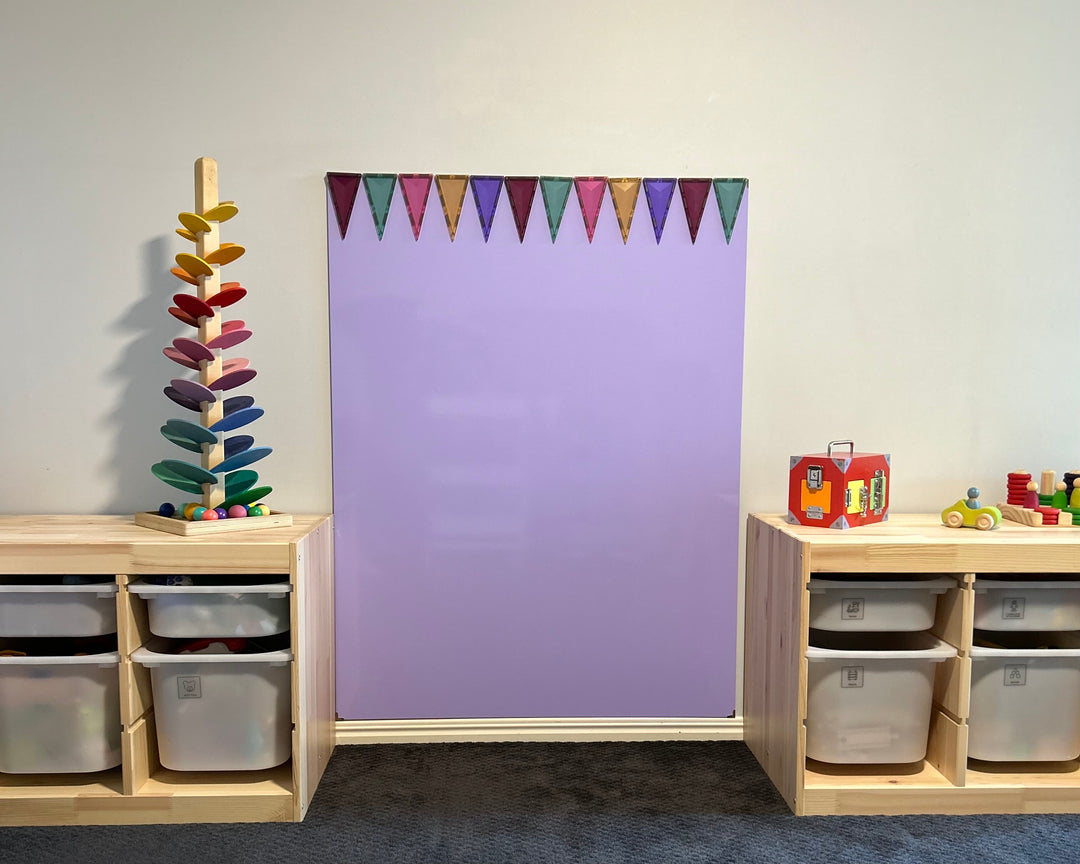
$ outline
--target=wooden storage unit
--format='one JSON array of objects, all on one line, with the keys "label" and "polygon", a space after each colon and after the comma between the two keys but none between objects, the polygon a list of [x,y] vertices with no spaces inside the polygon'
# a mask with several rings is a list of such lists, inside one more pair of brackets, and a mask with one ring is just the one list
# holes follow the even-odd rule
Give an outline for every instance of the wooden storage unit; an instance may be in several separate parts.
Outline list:
[{"label": "wooden storage unit", "polygon": [[[1005,523],[993,531],[946,528],[937,515],[894,515],[886,522],[844,531],[791,525],[780,515],[750,515],[747,528],[743,708],[745,741],[795,814],[1013,813],[1080,812],[1080,760],[1063,763],[981,763],[967,758],[967,726],[970,686],[975,584],[979,574],[1033,573],[1080,577],[1080,528],[1035,528]],[[828,765],[805,758],[809,589],[811,574],[951,574],[958,584],[938,600],[934,632],[958,649],[958,657],[939,665],[934,684],[934,700],[926,760],[913,766]]]},{"label": "wooden storage unit", "polygon": [[[293,526],[198,537],[183,537],[136,526],[128,516],[20,516],[0,518],[0,574],[113,574],[119,582],[117,628],[120,679],[123,762],[118,768],[93,774],[33,775],[0,774],[0,825],[277,821],[302,821],[334,747],[335,700],[332,521],[330,516],[295,516]],[[150,637],[145,601],[127,590],[128,581],[141,574],[288,574],[293,588],[290,594],[292,755],[284,765],[263,771],[187,773],[164,770],[157,759],[152,690],[148,670],[131,660],[131,653]]]}]

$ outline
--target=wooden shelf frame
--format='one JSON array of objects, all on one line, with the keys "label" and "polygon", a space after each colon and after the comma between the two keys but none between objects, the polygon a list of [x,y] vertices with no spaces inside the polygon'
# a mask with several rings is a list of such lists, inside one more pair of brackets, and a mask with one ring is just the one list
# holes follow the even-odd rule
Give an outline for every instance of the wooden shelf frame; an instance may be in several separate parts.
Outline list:
[{"label": "wooden shelf frame", "polygon": [[[119,768],[87,775],[0,775],[0,825],[135,824],[190,822],[302,821],[333,750],[335,714],[333,524],[331,515],[295,516],[292,525],[209,537],[185,537],[136,526],[129,517],[85,516],[32,516],[0,517],[0,574],[111,574],[117,580],[117,643],[121,658],[119,666],[122,762]],[[151,638],[145,600],[128,591],[129,582],[143,574],[288,574],[293,589],[290,593],[292,755],[284,765],[262,771],[189,773],[164,770],[157,755],[152,688],[148,669],[131,660],[131,653]]]},{"label": "wooden shelf frame", "polygon": [[[1027,573],[1080,575],[1080,531],[1004,524],[992,532],[946,528],[937,515],[892,515],[887,522],[844,531],[788,524],[782,515],[750,515],[747,526],[744,646],[744,739],[791,809],[798,815],[857,814],[1080,812],[1080,761],[1047,765],[1038,763],[998,765],[967,759],[975,586],[980,574]],[[927,758],[913,766],[828,765],[806,759],[807,649],[809,638],[809,583],[811,576],[840,573],[890,576],[937,573],[955,576],[957,585],[939,597],[933,632],[957,648],[957,656],[936,666]]]}]

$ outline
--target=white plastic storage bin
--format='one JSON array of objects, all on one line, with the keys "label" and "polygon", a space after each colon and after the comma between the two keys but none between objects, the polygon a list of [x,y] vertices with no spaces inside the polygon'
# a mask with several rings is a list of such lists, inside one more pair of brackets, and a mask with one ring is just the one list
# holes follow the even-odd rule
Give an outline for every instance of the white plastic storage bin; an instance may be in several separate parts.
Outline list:
[{"label": "white plastic storage bin", "polygon": [[936,664],[956,655],[956,649],[926,631],[897,634],[810,633],[813,644],[807,649],[808,675],[806,734],[806,757],[830,763],[912,763],[925,758]]},{"label": "white plastic storage bin", "polygon": [[865,579],[851,580],[810,578],[810,608],[809,627],[829,631],[866,631],[887,632],[928,630],[934,625],[937,597],[958,584],[955,579],[947,577],[916,579]]},{"label": "white plastic storage bin", "polygon": [[118,587],[115,581],[104,581],[85,584],[61,584],[59,576],[47,581],[28,579],[16,582],[17,577],[9,577],[10,581],[0,581],[0,637],[82,637],[102,635],[116,632],[116,596]]},{"label": "white plastic storage bin", "polygon": [[278,765],[288,760],[291,752],[290,650],[240,654],[168,654],[168,646],[158,641],[135,650],[131,660],[150,668],[160,761],[165,768],[180,771],[258,770]]},{"label": "white plastic storage bin", "polygon": [[38,773],[86,773],[110,769],[121,763],[121,725],[119,709],[119,653],[114,651],[76,656],[0,656],[0,772],[13,774]]},{"label": "white plastic storage bin", "polygon": [[981,630],[1000,631],[1059,631],[1080,630],[1080,581],[1038,581],[1000,580],[977,577],[974,583],[975,598],[974,627]]},{"label": "white plastic storage bin", "polygon": [[972,657],[968,755],[972,758],[991,761],[1065,761],[1080,757],[1080,633],[1002,633],[982,634],[1001,647],[987,647],[977,644],[972,647]]},{"label": "white plastic storage bin", "polygon": [[224,585],[219,584],[171,585],[152,584],[143,579],[129,584],[130,592],[147,599],[150,632],[160,636],[182,638],[231,637],[254,637],[274,635],[287,631],[290,625],[289,600],[290,584],[286,582]]}]

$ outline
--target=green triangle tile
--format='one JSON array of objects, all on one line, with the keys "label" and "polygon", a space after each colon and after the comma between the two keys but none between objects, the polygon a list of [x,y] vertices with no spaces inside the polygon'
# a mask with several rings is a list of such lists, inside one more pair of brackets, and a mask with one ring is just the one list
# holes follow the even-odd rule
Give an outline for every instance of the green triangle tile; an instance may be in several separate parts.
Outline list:
[{"label": "green triangle tile", "polygon": [[554,244],[563,217],[570,190],[573,182],[572,177],[562,177],[544,176],[539,181],[552,240]]},{"label": "green triangle tile", "polygon": [[716,178],[713,182],[716,197],[722,220],[726,240],[729,244],[731,238],[739,208],[748,182],[746,178]]},{"label": "green triangle tile", "polygon": [[382,239],[397,180],[397,174],[364,174],[362,180],[379,239]]}]

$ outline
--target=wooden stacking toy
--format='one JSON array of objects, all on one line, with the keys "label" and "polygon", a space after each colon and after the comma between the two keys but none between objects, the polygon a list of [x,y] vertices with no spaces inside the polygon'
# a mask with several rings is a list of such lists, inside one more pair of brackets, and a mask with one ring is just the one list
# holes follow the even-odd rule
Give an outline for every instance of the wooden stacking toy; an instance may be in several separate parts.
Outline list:
[{"label": "wooden stacking toy", "polygon": [[[1039,483],[1033,480],[1031,473],[1019,470],[1007,473],[1007,501],[997,504],[1004,518],[1014,522],[1032,527],[1068,527],[1080,524],[1080,494],[1076,494],[1075,502],[1067,492],[1066,482],[1056,482],[1054,470],[1042,470]],[[1073,472],[1065,472],[1066,480],[1078,476]]]},{"label": "wooden stacking toy", "polygon": [[199,498],[195,501],[161,504],[157,511],[135,513],[136,524],[181,535],[191,535],[292,525],[291,515],[271,511],[263,502],[273,489],[259,483],[258,473],[245,468],[273,452],[270,447],[255,447],[253,435],[224,435],[249,424],[263,415],[250,396],[225,394],[250,381],[258,374],[245,357],[224,359],[220,353],[249,339],[253,332],[240,320],[222,321],[222,310],[240,301],[248,292],[237,282],[221,282],[221,268],[239,259],[246,250],[241,244],[220,242],[220,225],[239,213],[234,201],[219,201],[217,161],[204,157],[195,162],[195,212],[180,212],[177,234],[195,244],[195,251],[176,254],[176,266],[170,269],[189,288],[174,295],[168,312],[196,332],[176,338],[162,352],[186,372],[171,380],[163,392],[172,403],[197,415],[199,419],[168,419],[160,433],[175,446],[201,457],[198,465],[182,459],[165,459],[150,467],[154,475],[173,488]]}]

